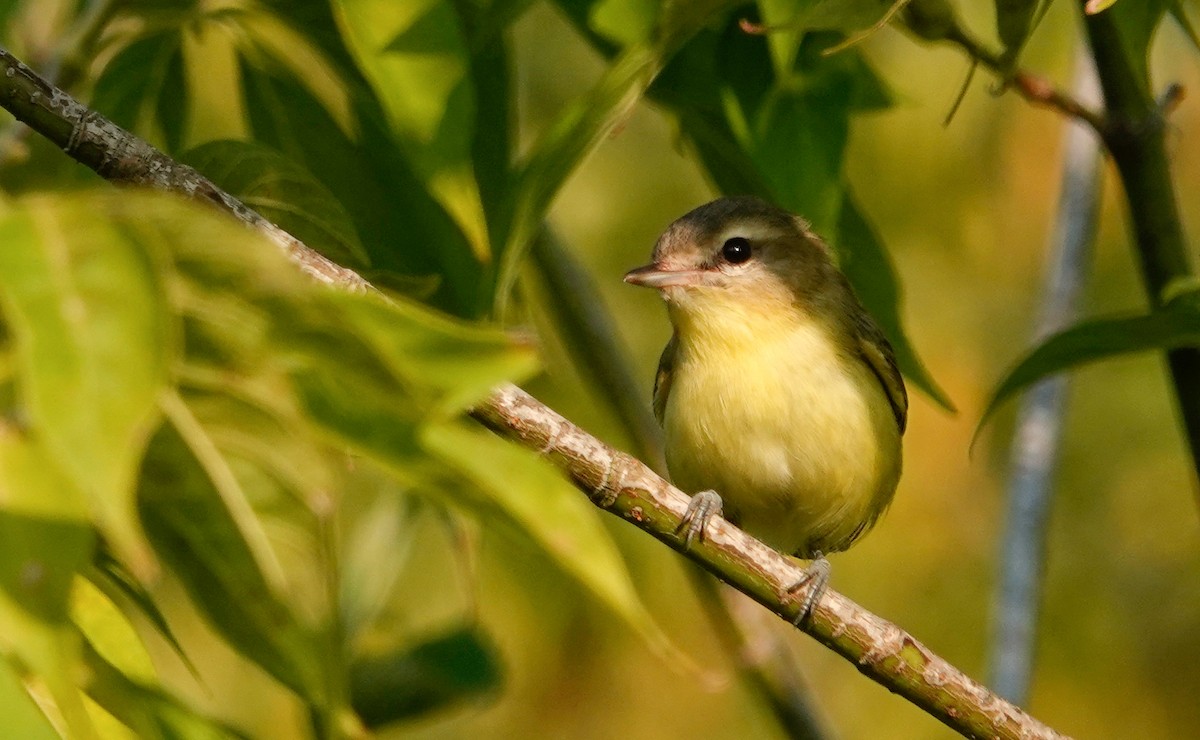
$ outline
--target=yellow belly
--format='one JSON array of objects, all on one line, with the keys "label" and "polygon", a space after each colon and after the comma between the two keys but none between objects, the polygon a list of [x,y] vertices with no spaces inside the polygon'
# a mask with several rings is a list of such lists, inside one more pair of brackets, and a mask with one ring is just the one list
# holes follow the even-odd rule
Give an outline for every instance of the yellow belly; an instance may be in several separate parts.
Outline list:
[{"label": "yellow belly", "polygon": [[690,494],[712,488],[724,498],[726,516],[773,547],[802,556],[843,550],[871,525],[891,501],[900,473],[900,433],[884,390],[864,360],[842,355],[816,324],[801,324],[744,342],[735,340],[702,336],[681,341],[664,416],[668,465],[675,484]]}]

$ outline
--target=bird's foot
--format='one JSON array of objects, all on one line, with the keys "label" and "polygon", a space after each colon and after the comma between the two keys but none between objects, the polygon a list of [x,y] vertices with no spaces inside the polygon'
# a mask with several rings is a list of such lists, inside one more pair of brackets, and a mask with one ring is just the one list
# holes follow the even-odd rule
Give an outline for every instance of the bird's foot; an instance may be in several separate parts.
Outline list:
[{"label": "bird's foot", "polygon": [[706,490],[694,494],[691,499],[676,531],[684,533],[684,550],[690,549],[694,541],[704,539],[706,526],[713,516],[722,515],[723,509],[723,502],[719,494],[712,490]]},{"label": "bird's foot", "polygon": [[826,590],[830,579],[831,566],[828,560],[818,551],[804,570],[801,578],[787,588],[787,593],[791,595],[807,586],[807,591],[797,617],[792,622],[798,628],[809,617]]}]

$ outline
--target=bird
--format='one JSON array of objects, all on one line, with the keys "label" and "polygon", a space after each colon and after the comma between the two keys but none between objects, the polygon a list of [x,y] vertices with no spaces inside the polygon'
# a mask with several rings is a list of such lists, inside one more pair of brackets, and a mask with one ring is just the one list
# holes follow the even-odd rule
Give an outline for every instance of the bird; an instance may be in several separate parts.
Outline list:
[{"label": "bird", "polygon": [[892,501],[902,470],[902,436],[907,425],[908,397],[893,348],[836,264],[833,252],[804,219],[755,196],[722,197],[698,207],[671,223],[655,244],[650,264],[627,272],[625,282],[659,290],[674,331],[661,356],[653,389],[653,411],[662,427],[668,471],[674,484],[692,496],[680,526],[686,549],[703,537],[709,519],[720,515],[779,551],[811,562],[788,593],[810,585],[795,621],[798,627],[822,597],[832,572],[825,555],[846,550],[874,525]]}]

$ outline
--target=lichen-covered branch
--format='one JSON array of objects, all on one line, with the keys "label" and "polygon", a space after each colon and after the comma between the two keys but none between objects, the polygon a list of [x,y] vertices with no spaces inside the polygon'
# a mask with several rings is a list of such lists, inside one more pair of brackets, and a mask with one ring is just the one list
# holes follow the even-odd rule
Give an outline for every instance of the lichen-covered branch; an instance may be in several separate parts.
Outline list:
[{"label": "lichen-covered branch", "polygon": [[[53,87],[6,52],[0,49],[0,104],[36,131],[58,144],[71,156],[112,181],[141,185],[204,199],[270,236],[302,269],[316,279],[355,290],[370,290],[370,284],[352,271],[334,265],[202,177]],[[906,632],[829,589],[803,625],[805,631],[855,664],[862,673],[906,698],[963,735],[981,738],[1057,738],[1062,736],[987,689],[932,652]],[[600,507],[634,524],[676,549],[683,549],[676,531],[689,499],[639,461],[600,442],[515,386],[502,385],[474,410],[473,415],[493,430],[547,455]],[[787,621],[797,618],[805,592],[788,594],[788,586],[798,580],[802,571],[793,561],[718,518],[707,528],[707,536],[690,550],[687,556]]]},{"label": "lichen-covered branch", "polygon": [[142,139],[133,135],[42,78],[4,49],[0,49],[0,103],[20,121],[61,148],[71,157],[109,181],[181,193],[191,197],[212,202],[246,224],[264,233],[274,241],[310,276],[322,282],[341,285],[359,291],[368,289],[367,282],[352,271],[336,265],[216,186],[193,168],[177,162]]}]

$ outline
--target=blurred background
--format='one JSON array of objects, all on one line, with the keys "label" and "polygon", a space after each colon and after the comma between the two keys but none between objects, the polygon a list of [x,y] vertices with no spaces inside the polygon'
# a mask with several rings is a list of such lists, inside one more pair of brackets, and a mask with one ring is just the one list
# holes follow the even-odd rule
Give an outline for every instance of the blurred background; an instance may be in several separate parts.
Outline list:
[{"label": "blurred background", "polygon": [[[1014,403],[1003,408],[969,455],[969,443],[991,389],[1029,347],[1058,199],[1065,121],[1057,113],[1033,107],[1014,94],[993,95],[994,80],[980,70],[951,124],[942,125],[969,65],[953,48],[920,45],[894,29],[883,29],[861,45],[899,102],[892,108],[855,119],[849,147],[849,180],[891,254],[904,286],[906,327],[928,367],[959,408],[951,415],[914,391],[905,448],[905,473],[891,511],[853,550],[833,557],[833,588],[900,625],[976,679],[985,677]],[[1143,355],[1087,366],[1071,375],[1064,445],[1054,504],[1036,673],[1028,710],[1058,730],[1079,737],[1181,737],[1200,730],[1200,500],[1160,356]],[[778,737],[769,717],[736,683],[696,605],[680,558],[639,532],[614,522],[640,591],[678,643],[705,667],[702,676],[673,667],[630,639],[551,570],[510,551],[484,558],[483,613],[507,648],[513,682],[497,703],[430,723],[416,734],[425,737],[504,736],[595,738]],[[673,122],[643,103],[572,179],[553,209],[553,224],[594,275],[644,381],[646,403],[668,323],[657,296],[622,284],[623,272],[646,261],[656,237],[671,220],[716,194],[677,143]],[[954,734],[802,634],[787,636],[830,727],[844,738],[938,738]],[[554,10],[537,4],[516,26],[523,134],[531,138],[604,66]],[[1082,314],[1141,310],[1145,306],[1118,183],[1106,165],[1101,221]],[[601,438],[628,447],[618,426],[570,367],[563,349],[546,337],[547,372],[529,390]],[[1023,54],[1023,66],[1069,89],[1080,35],[1075,8],[1055,2]],[[1200,109],[1189,99],[1171,117],[1170,144],[1185,230],[1200,234]],[[1156,40],[1151,66],[1157,86],[1179,81],[1190,92],[1200,80],[1191,43],[1168,22]],[[547,584],[529,609],[549,610],[538,634],[512,631],[512,596],[531,580]],[[966,25],[982,34],[993,25],[990,5],[963,4]]]},{"label": "blurred background", "polygon": [[[996,89],[992,76],[980,69],[951,123],[943,124],[970,65],[956,49],[917,42],[887,27],[858,46],[891,89],[895,106],[852,118],[847,179],[889,252],[902,283],[904,326],[927,368],[959,409],[952,415],[911,387],[904,476],[890,513],[853,550],[833,557],[833,588],[905,629],[953,664],[981,681],[986,674],[1014,403],[1001,408],[970,452],[970,443],[989,395],[1003,375],[1029,348],[1058,200],[1065,120]],[[1143,354],[1084,367],[1072,373],[1063,451],[1054,504],[1036,670],[1028,710],[1060,732],[1083,738],[1177,738],[1200,734],[1200,499],[1161,356]],[[477,618],[495,643],[505,678],[498,693],[381,731],[382,738],[768,738],[784,736],[760,698],[742,686],[690,584],[687,560],[634,528],[599,513],[621,549],[641,598],[691,663],[651,647],[520,535],[499,527],[447,528],[441,516],[418,503],[404,526],[410,542],[391,619],[412,635]],[[647,406],[655,366],[670,329],[657,296],[621,283],[626,270],[645,263],[658,234],[677,216],[717,195],[679,139],[674,121],[643,101],[569,180],[551,211],[551,225],[596,281],[640,379]],[[188,698],[262,737],[305,736],[307,720],[295,699],[209,634],[181,593],[168,614],[183,642],[219,646],[194,654],[197,672],[171,662],[169,647],[151,644],[160,668]],[[513,27],[518,136],[528,148],[582,91],[599,79],[607,64],[550,2],[533,2]],[[952,737],[952,732],[806,636],[768,617],[762,623],[793,654],[833,737],[907,739]],[[1135,311],[1146,308],[1117,181],[1106,166],[1101,220],[1082,315]],[[581,375],[546,317],[526,314],[542,348],[545,371],[525,387],[543,401],[594,434],[623,449],[634,450],[620,423]],[[1075,7],[1054,2],[1022,54],[1022,66],[1069,88],[1081,29]],[[1170,118],[1169,145],[1186,234],[1200,234],[1200,106],[1186,98]],[[1174,24],[1167,22],[1153,45],[1152,70],[1158,88],[1177,81],[1189,92],[1200,87],[1196,50]],[[21,18],[32,48],[38,35],[51,35],[68,2],[49,2]],[[992,4],[961,3],[965,24],[995,47]]]}]

